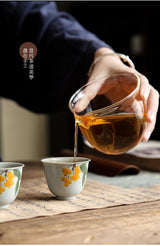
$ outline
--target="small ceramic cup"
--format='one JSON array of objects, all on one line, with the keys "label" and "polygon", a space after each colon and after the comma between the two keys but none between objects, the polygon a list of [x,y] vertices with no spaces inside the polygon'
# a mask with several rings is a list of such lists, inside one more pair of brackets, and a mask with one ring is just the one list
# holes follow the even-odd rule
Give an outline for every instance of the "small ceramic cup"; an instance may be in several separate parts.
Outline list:
[{"label": "small ceramic cup", "polygon": [[85,184],[88,170],[88,167],[90,159],[82,157],[77,157],[75,162],[75,157],[56,157],[52,158],[48,158],[44,159],[41,160],[43,164],[44,168],[44,171],[49,190],[56,196],[56,199],[63,200],[68,200],[76,198],[76,194],[77,195],[82,191]]},{"label": "small ceramic cup", "polygon": [[16,199],[19,189],[21,181],[23,166],[24,168],[24,164],[20,163],[12,162],[0,162],[0,208],[7,208],[11,202],[12,202]]}]

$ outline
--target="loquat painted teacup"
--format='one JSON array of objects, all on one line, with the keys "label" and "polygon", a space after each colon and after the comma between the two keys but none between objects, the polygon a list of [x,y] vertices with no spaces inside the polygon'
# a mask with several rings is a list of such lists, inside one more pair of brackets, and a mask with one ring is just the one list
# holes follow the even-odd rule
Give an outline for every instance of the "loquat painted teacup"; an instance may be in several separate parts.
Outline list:
[{"label": "loquat painted teacup", "polygon": [[74,157],[55,157],[51,158],[41,159],[42,163],[43,163],[45,176],[48,186],[49,190],[56,196],[56,199],[63,200],[68,200],[76,198],[77,195],[83,190],[86,180],[88,169],[88,167],[90,159],[82,157],[76,157],[76,161]]},{"label": "loquat painted teacup", "polygon": [[7,208],[11,202],[12,203],[15,200],[18,194],[19,189],[21,181],[23,166],[24,168],[24,164],[20,163],[12,162],[0,162],[0,208]]}]

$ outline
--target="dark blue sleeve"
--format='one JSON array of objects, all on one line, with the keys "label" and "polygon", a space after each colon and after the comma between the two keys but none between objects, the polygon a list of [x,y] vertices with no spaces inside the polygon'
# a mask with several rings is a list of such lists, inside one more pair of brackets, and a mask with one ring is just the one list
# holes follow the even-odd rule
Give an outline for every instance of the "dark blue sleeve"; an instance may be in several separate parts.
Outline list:
[{"label": "dark blue sleeve", "polygon": [[[44,112],[48,113],[68,108],[68,101],[73,92],[86,82],[88,70],[97,49],[105,46],[110,47],[93,34],[83,28],[69,13],[59,12],[54,2],[20,1],[14,2],[10,2],[0,2],[0,26],[1,36],[0,40],[1,54],[1,79],[3,86],[0,92],[0,96],[13,99],[23,106],[36,112]],[[31,80],[29,76],[29,62],[27,61],[28,68],[24,68],[24,60],[19,53],[19,47],[25,42],[31,42],[35,44],[38,52],[33,64],[32,68],[34,75]]]}]

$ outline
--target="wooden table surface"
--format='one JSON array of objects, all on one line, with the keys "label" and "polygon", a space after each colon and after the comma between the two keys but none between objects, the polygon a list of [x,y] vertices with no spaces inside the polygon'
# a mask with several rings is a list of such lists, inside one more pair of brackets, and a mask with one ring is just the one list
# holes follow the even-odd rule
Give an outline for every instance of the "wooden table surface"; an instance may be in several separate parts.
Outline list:
[{"label": "wooden table surface", "polygon": [[[130,205],[125,205],[93,210],[88,210],[79,212],[43,217],[39,217],[31,219],[0,223],[0,244],[160,244],[160,201],[156,201],[152,202],[148,202]],[[34,166],[26,165],[23,174],[23,179],[38,177],[43,176],[43,170],[37,163]]]}]

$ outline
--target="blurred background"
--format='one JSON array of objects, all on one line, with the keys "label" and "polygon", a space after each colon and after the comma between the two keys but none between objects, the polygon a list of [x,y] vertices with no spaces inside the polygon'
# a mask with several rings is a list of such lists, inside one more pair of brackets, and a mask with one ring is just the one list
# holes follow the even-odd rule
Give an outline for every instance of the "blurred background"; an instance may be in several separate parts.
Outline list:
[{"label": "blurred background", "polygon": [[[100,38],[112,46],[116,52],[123,53],[130,56],[135,65],[137,70],[145,75],[153,86],[160,92],[160,84],[159,79],[160,63],[159,59],[160,55],[160,37],[159,33],[160,15],[160,2],[156,1],[83,1],[75,2],[77,1],[58,1],[57,6],[60,11],[66,11],[73,15],[84,27],[94,33]],[[35,114],[19,106],[15,102],[1,98],[0,107],[0,133],[1,135],[0,150],[3,160],[38,160],[46,156],[55,155],[63,148],[68,148],[73,149],[74,127],[74,119],[72,114],[68,108],[68,112],[61,112],[51,115],[41,115]],[[160,119],[159,111],[158,113],[156,127],[150,139],[160,140],[160,133],[159,129]],[[82,145],[81,136],[79,136],[79,150],[82,151]]]}]

